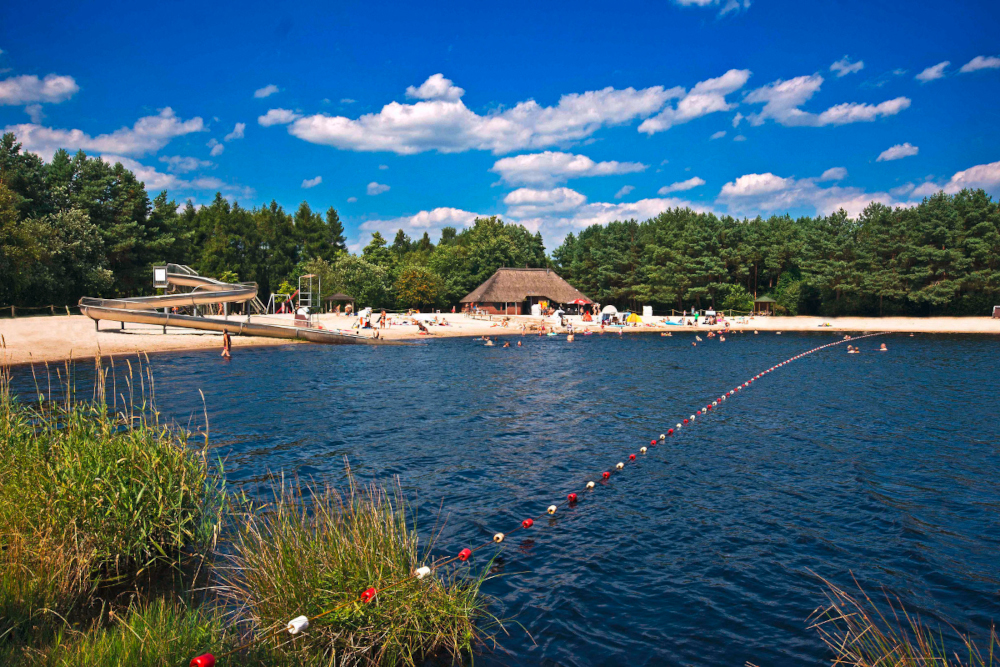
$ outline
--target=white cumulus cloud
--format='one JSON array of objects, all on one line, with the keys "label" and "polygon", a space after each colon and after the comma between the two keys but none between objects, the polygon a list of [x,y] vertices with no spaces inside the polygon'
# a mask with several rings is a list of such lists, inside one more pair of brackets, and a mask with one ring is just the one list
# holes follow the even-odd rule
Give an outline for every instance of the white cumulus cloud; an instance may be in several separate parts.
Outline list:
[{"label": "white cumulus cloud", "polygon": [[210,155],[214,157],[220,155],[224,152],[225,148],[224,144],[220,143],[217,139],[213,138],[206,144],[210,149]]},{"label": "white cumulus cloud", "polygon": [[863,189],[836,185],[822,187],[816,184],[820,179],[808,178],[800,179],[780,177],[769,172],[762,174],[746,174],[723,186],[717,199],[717,203],[725,205],[732,214],[753,215],[761,213],[783,212],[798,208],[811,208],[818,214],[828,214],[842,208],[852,216],[856,216],[873,201],[892,206],[909,206],[886,192],[867,192]]},{"label": "white cumulus cloud", "polygon": [[919,147],[906,143],[895,145],[880,153],[876,161],[889,161],[896,160],[907,157],[917,155],[919,151]]},{"label": "white cumulus cloud", "polygon": [[1000,57],[992,56],[977,56],[960,68],[960,73],[968,73],[984,69],[996,69],[1000,68]]},{"label": "white cumulus cloud", "polygon": [[254,97],[259,99],[268,97],[274,94],[279,92],[279,88],[275,84],[270,84],[266,86],[256,90],[254,93]]},{"label": "white cumulus cloud", "polygon": [[299,118],[297,114],[272,110],[273,117],[264,122],[265,116],[258,120],[263,125],[292,122],[287,129],[292,135],[309,142],[355,151],[389,151],[401,154],[412,154],[428,151],[451,153],[473,150],[487,150],[497,154],[527,149],[538,149],[585,139],[602,127],[627,123],[637,118],[644,118],[658,111],[671,96],[661,85],[640,90],[606,88],[601,90],[563,95],[555,106],[544,107],[533,100],[523,101],[508,109],[480,115],[467,108],[461,99],[427,99],[411,104],[389,103],[378,112],[352,118],[319,114]]},{"label": "white cumulus cloud", "polygon": [[203,120],[198,116],[185,121],[178,118],[170,107],[161,110],[159,114],[141,118],[130,128],[124,127],[112,133],[92,136],[78,129],[59,129],[46,127],[36,124],[22,124],[5,127],[4,132],[13,132],[26,150],[37,154],[48,161],[57,149],[62,148],[72,151],[82,150],[115,155],[141,155],[157,151],[175,137],[205,130]]},{"label": "white cumulus cloud", "polygon": [[406,90],[406,97],[424,100],[437,100],[456,101],[462,97],[465,93],[464,89],[454,85],[452,81],[446,78],[440,73],[431,76],[419,87],[409,86]]},{"label": "white cumulus cloud", "polygon": [[42,79],[34,75],[24,75],[13,77],[0,81],[0,105],[18,105],[34,103],[59,103],[68,99],[80,90],[73,77],[53,74],[49,74]]},{"label": "white cumulus cloud", "polygon": [[714,140],[722,138],[726,136],[727,132],[725,130],[721,130],[714,133],[710,136],[710,140]]},{"label": "white cumulus cloud", "polygon": [[915,79],[924,83],[945,77],[944,71],[947,66],[950,65],[950,61],[944,61],[925,69],[915,76]]},{"label": "white cumulus cloud", "polygon": [[304,179],[302,182],[301,187],[305,189],[309,189],[314,187],[322,183],[322,176],[317,176],[311,179]]},{"label": "white cumulus cloud", "polygon": [[143,182],[148,192],[157,192],[163,190],[212,190],[243,194],[247,196],[251,196],[252,190],[230,186],[217,178],[211,177],[204,177],[186,180],[172,174],[165,174],[125,156],[102,154],[99,158],[109,164],[119,163],[134,174],[138,180]]},{"label": "white cumulus cloud", "polygon": [[426,231],[432,236],[440,233],[441,229],[448,226],[458,228],[471,226],[478,214],[460,209],[448,207],[440,207],[427,211],[421,211],[413,215],[387,219],[368,220],[361,225],[360,229],[367,232],[379,231],[385,236],[391,237],[398,229],[402,229],[411,236],[420,236]]},{"label": "white cumulus cloud", "polygon": [[619,199],[631,193],[635,188],[631,185],[625,185],[616,192],[614,196],[615,199]]},{"label": "white cumulus cloud", "polygon": [[508,214],[517,218],[531,217],[574,210],[586,203],[587,198],[577,191],[564,187],[549,189],[543,189],[521,188],[510,193],[504,198],[504,202],[508,207]]},{"label": "white cumulus cloud", "polygon": [[368,184],[366,190],[367,194],[373,196],[378,195],[385,192],[390,190],[390,186],[373,181]]},{"label": "white cumulus cloud", "polygon": [[600,176],[640,172],[645,170],[648,166],[640,163],[611,161],[596,162],[585,155],[578,155],[562,152],[545,151],[541,153],[519,155],[500,159],[494,163],[490,171],[500,174],[504,181],[511,184],[551,185],[574,178]]},{"label": "white cumulus cloud", "polygon": [[668,107],[655,116],[644,121],[638,128],[640,132],[651,134],[667,130],[671,127],[711,113],[730,110],[737,105],[726,102],[725,96],[744,86],[751,74],[750,70],[740,70],[732,69],[719,77],[699,82],[688,93],[681,87],[672,88],[667,92],[671,98],[680,98],[676,107]]},{"label": "white cumulus cloud", "polygon": [[849,74],[858,72],[864,68],[864,62],[860,60],[852,63],[849,58],[846,56],[830,65],[830,71],[835,72],[838,78],[845,76]]},{"label": "white cumulus cloud", "polygon": [[894,115],[909,107],[911,102],[907,97],[900,97],[885,101],[877,105],[858,103],[843,103],[831,107],[819,114],[805,111],[800,108],[819,90],[824,81],[822,75],[814,74],[786,80],[778,80],[748,93],[745,98],[745,102],[764,105],[760,112],[747,116],[752,125],[762,125],[768,118],[786,126],[812,126],[839,125],[857,122],[871,122],[882,116]]},{"label": "white cumulus cloud", "polygon": [[197,159],[193,157],[173,156],[160,156],[159,161],[167,164],[167,170],[174,173],[186,173],[204,168],[212,167],[213,163],[210,161]]},{"label": "white cumulus cloud", "polygon": [[267,127],[275,125],[286,125],[300,118],[302,115],[289,110],[277,108],[271,109],[264,115],[258,117],[258,123],[262,126]]},{"label": "white cumulus cloud", "polygon": [[1000,161],[978,165],[954,174],[943,188],[946,193],[953,194],[965,188],[984,188],[995,194],[1000,186]]},{"label": "white cumulus cloud", "polygon": [[659,188],[657,195],[666,195],[675,192],[686,191],[703,185],[707,182],[699,177],[692,177],[692,178]]},{"label": "white cumulus cloud", "polygon": [[836,167],[825,170],[817,180],[820,182],[829,181],[834,181],[843,180],[848,174],[846,168],[840,167]]},{"label": "white cumulus cloud", "polygon": [[243,139],[246,125],[247,124],[239,122],[235,124],[233,131],[224,136],[224,141],[228,142],[234,140],[239,139]]},{"label": "white cumulus cloud", "polygon": [[355,203],[358,201],[357,197],[352,196],[347,198],[347,202],[350,203]]}]

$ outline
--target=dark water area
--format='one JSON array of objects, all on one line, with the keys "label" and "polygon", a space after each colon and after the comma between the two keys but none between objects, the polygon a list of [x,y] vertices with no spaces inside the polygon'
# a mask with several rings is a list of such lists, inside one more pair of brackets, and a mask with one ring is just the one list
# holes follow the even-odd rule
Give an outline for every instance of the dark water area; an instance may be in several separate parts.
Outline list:
[{"label": "dark water area", "polygon": [[[230,362],[206,351],[157,356],[151,360],[160,411],[182,424],[203,422],[200,390],[204,391],[213,441],[231,483],[252,494],[264,492],[275,474],[343,485],[345,456],[358,477],[390,482],[395,475],[417,510],[424,533],[441,517],[448,520],[437,545],[442,556],[479,544],[577,491],[582,500],[505,541],[494,578],[483,589],[497,600],[495,614],[517,620],[500,639],[503,649],[477,658],[479,665],[811,665],[828,663],[830,657],[805,620],[824,600],[817,574],[848,588],[852,575],[875,595],[883,586],[925,619],[983,636],[1000,616],[1000,357],[995,337],[889,336],[861,341],[862,355],[847,355],[843,346],[821,351],[769,374],[674,439],[657,446],[587,495],[581,488],[699,407],[774,363],[839,337],[833,334],[731,335],[725,344],[709,339],[692,348],[692,334],[553,338],[525,337],[523,348],[487,348],[466,338],[405,347],[302,346],[238,349]],[[21,367],[15,385],[30,392],[31,376]],[[481,567],[495,551],[491,546],[470,561]]]}]

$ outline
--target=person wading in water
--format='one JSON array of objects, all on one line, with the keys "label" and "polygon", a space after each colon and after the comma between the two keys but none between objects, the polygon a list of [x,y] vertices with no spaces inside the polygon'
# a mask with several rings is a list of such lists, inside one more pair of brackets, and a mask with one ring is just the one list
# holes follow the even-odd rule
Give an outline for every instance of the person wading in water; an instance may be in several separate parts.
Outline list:
[{"label": "person wading in water", "polygon": [[229,334],[228,329],[224,329],[223,338],[223,348],[221,356],[225,358],[231,358],[231,338]]}]

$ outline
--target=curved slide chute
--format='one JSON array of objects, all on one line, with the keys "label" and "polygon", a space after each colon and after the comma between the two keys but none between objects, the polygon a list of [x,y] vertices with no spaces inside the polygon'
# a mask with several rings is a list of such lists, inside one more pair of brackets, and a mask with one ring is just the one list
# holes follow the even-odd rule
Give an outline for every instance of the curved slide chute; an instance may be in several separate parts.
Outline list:
[{"label": "curved slide chute", "polygon": [[310,327],[269,324],[245,321],[233,321],[156,311],[157,308],[189,307],[210,304],[247,302],[256,298],[258,289],[255,283],[227,283],[199,275],[187,266],[168,264],[164,275],[157,276],[172,290],[178,287],[193,288],[185,292],[173,292],[161,295],[115,299],[82,297],[79,302],[81,312],[97,322],[103,320],[179,327],[220,332],[227,330],[232,334],[287,339],[294,339],[323,344],[405,344],[400,341],[390,341]]}]

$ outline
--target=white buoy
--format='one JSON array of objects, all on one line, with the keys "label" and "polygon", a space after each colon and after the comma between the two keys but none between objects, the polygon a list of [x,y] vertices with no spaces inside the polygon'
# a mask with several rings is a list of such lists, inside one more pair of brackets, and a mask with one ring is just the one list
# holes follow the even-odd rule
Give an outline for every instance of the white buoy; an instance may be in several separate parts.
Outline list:
[{"label": "white buoy", "polygon": [[556,513],[557,507],[556,505],[550,505],[547,509],[548,514],[552,515]]},{"label": "white buoy", "polygon": [[666,436],[665,434],[661,434],[659,438],[661,441],[664,440],[665,440]]},{"label": "white buoy", "polygon": [[416,579],[421,580],[430,574],[431,570],[428,566],[424,566],[419,568],[415,571]]},{"label": "white buoy", "polygon": [[695,415],[693,414],[688,418],[692,421],[696,420],[695,419]]},{"label": "white buoy", "polygon": [[640,453],[645,454],[647,451],[647,447],[644,446],[640,448]]},{"label": "white buoy", "polygon": [[676,429],[680,429],[682,428],[682,424],[680,423],[679,422],[676,426]]},{"label": "white buoy", "polygon": [[624,468],[624,463],[622,462],[620,462],[616,464],[616,469],[620,470]]},{"label": "white buoy", "polygon": [[595,484],[593,481],[591,481],[586,484],[586,489],[588,489],[589,490],[594,488]]},{"label": "white buoy", "polygon": [[496,543],[501,543],[503,540],[505,536],[502,532],[499,532],[494,535],[493,540]]},{"label": "white buoy", "polygon": [[309,619],[305,616],[298,616],[287,623],[287,631],[292,635],[296,635],[309,627]]}]

